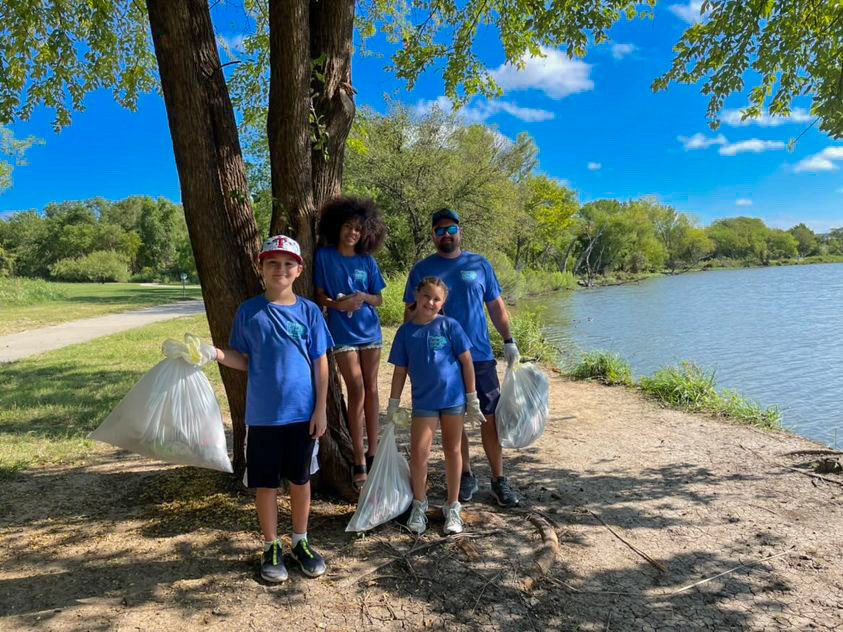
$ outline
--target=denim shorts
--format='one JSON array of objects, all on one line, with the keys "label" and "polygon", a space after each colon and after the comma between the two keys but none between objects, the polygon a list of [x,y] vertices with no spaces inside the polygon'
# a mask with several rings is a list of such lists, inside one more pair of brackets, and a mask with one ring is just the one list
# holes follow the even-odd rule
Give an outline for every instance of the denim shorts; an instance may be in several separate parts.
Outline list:
[{"label": "denim shorts", "polygon": [[353,351],[360,351],[372,349],[379,349],[383,346],[381,342],[374,343],[368,343],[360,345],[338,345],[333,348],[333,354],[348,352]]},{"label": "denim shorts", "polygon": [[451,407],[437,410],[433,410],[416,408],[412,408],[412,418],[439,418],[443,415],[452,416],[464,415],[466,410],[465,405]]}]

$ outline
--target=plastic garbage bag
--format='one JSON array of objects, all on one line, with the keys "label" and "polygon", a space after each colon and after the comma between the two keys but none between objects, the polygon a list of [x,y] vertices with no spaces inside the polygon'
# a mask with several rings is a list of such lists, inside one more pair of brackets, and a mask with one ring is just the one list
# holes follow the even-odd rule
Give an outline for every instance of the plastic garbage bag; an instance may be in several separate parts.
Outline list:
[{"label": "plastic garbage bag", "polygon": [[497,430],[501,445],[505,448],[524,448],[532,444],[543,434],[549,412],[548,403],[549,382],[547,376],[533,364],[528,363],[522,364],[516,362],[514,366],[507,369],[499,400],[495,413]]},{"label": "plastic garbage bag", "polygon": [[195,466],[229,472],[233,471],[227,452],[221,412],[212,388],[200,366],[214,359],[216,350],[191,334],[185,334],[185,343],[169,339],[162,344],[162,351],[166,358],[148,372],[127,394],[97,429],[90,433],[89,437],[147,457],[175,464]]},{"label": "plastic garbage bag", "polygon": [[[395,438],[395,423],[386,424],[380,439],[371,470],[359,496],[357,509],[346,528],[346,532],[357,532],[369,530],[401,515],[410,507],[413,497],[410,480],[409,466],[405,457],[399,453]],[[400,423],[404,422],[408,416],[400,416]]]}]

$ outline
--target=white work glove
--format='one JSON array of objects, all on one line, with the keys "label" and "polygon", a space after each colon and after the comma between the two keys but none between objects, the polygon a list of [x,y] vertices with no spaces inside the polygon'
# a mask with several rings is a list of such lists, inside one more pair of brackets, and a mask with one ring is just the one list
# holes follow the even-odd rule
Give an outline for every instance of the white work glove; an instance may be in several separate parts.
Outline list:
[{"label": "white work glove", "polygon": [[385,416],[385,424],[395,423],[397,414],[399,409],[400,399],[394,398],[390,398]]},{"label": "white work glove", "polygon": [[480,408],[480,403],[476,391],[466,393],[466,420],[475,424],[483,424],[486,420]]},{"label": "white work glove", "polygon": [[510,368],[519,362],[520,358],[520,353],[515,342],[510,343],[505,343],[503,349],[504,353],[504,357],[507,363],[507,368]]}]

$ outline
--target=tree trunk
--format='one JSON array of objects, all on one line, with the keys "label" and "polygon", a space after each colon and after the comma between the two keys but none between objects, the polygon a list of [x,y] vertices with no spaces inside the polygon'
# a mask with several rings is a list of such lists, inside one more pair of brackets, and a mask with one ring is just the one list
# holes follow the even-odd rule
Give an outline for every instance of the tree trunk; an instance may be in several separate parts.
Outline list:
[{"label": "tree trunk", "polygon": [[[340,194],[344,145],[354,116],[351,82],[351,58],[354,0],[271,0],[269,4],[270,38],[270,93],[267,125],[268,129],[273,197],[271,232],[276,233],[289,228],[301,245],[306,271],[297,281],[296,292],[308,297],[313,297],[312,271],[316,237],[317,210],[327,199]],[[320,444],[320,487],[348,498],[354,497],[350,479],[352,452],[341,388],[334,363],[331,357],[327,413],[328,429]]]},{"label": "tree trunk", "polygon": [[[181,197],[213,341],[218,346],[226,346],[236,308],[244,300],[263,290],[256,266],[259,237],[252,210],[234,113],[222,71],[207,0],[146,0],[181,188]],[[243,450],[246,373],[220,367],[231,414],[234,433],[234,474],[241,474],[246,464]]]}]

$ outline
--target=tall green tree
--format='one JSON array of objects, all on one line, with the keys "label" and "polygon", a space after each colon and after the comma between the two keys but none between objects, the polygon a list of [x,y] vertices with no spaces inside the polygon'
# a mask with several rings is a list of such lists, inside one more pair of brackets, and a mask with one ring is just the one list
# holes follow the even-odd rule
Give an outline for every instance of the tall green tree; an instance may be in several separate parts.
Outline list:
[{"label": "tall green tree", "polygon": [[17,139],[10,129],[0,124],[0,194],[12,185],[12,173],[16,165],[17,166],[27,165],[25,155],[26,151],[36,144],[43,144],[44,140],[31,135],[21,140]]},{"label": "tall green tree", "polygon": [[798,254],[801,256],[808,256],[816,253],[818,246],[818,242],[816,234],[803,223],[801,223],[791,228],[787,231],[794,237],[797,243]]},{"label": "tall green tree", "polygon": [[676,54],[670,69],[651,84],[654,90],[665,90],[671,82],[694,83],[704,80],[702,92],[710,96],[707,113],[716,128],[725,97],[746,90],[748,78],[751,82],[744,117],[758,117],[767,110],[773,117],[790,115],[794,99],[807,95],[812,97],[811,111],[819,120],[819,128],[834,138],[843,138],[843,4],[840,0],[705,0],[700,7],[705,17],[686,31],[673,49]]}]

